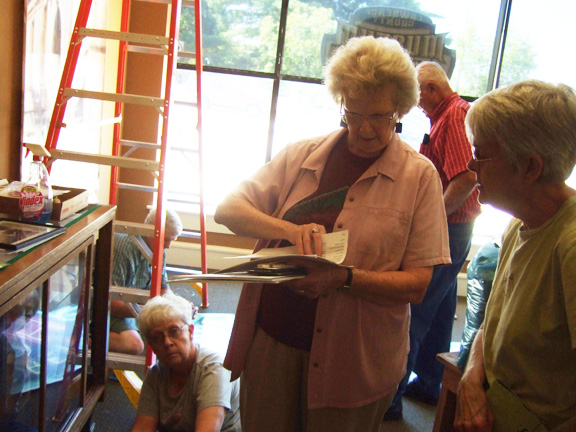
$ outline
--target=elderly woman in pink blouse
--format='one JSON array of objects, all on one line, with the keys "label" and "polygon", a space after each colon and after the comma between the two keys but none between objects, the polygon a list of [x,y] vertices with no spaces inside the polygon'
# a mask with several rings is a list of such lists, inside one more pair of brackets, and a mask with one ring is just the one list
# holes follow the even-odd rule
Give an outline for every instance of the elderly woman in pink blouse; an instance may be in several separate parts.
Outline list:
[{"label": "elderly woman in pink blouse", "polygon": [[404,373],[408,349],[409,304],[421,302],[435,266],[450,263],[446,222],[439,177],[432,164],[399,138],[399,120],[418,103],[419,91],[415,69],[408,53],[394,39],[364,37],[351,39],[334,53],[325,68],[325,84],[342,111],[342,127],[326,136],[304,140],[288,146],[251,178],[243,183],[219,205],[214,219],[239,235],[258,238],[257,249],[295,244],[301,254],[321,254],[321,236],[326,233],[348,230],[349,238],[345,267],[301,261],[295,263],[306,268],[306,278],[278,285],[250,285],[243,288],[225,364],[232,372],[232,380],[241,375],[241,412],[243,429],[252,432],[378,431],[383,416]]}]

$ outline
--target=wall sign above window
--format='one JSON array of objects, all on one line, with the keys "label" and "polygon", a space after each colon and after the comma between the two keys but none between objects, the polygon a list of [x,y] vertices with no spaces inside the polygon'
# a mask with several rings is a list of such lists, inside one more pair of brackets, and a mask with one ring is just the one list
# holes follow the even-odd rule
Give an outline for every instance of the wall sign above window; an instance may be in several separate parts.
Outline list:
[{"label": "wall sign above window", "polygon": [[325,34],[322,43],[322,59],[324,63],[338,46],[343,45],[348,39],[359,36],[371,35],[377,37],[390,37],[399,41],[411,54],[416,63],[424,61],[436,61],[443,67],[450,78],[454,69],[456,57],[455,51],[446,47],[446,33],[435,34],[435,26],[430,17],[421,13],[399,8],[387,7],[373,7],[361,7],[351,14],[348,20],[338,19],[338,26],[335,34]]}]

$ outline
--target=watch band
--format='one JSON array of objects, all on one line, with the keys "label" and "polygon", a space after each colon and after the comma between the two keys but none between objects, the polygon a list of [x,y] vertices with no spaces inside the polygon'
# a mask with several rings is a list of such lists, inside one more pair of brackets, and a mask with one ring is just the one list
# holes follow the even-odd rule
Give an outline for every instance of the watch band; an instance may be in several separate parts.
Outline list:
[{"label": "watch band", "polygon": [[353,277],[353,269],[349,267],[346,267],[347,272],[347,278],[344,284],[343,288],[346,292],[347,291],[351,288],[351,285]]}]

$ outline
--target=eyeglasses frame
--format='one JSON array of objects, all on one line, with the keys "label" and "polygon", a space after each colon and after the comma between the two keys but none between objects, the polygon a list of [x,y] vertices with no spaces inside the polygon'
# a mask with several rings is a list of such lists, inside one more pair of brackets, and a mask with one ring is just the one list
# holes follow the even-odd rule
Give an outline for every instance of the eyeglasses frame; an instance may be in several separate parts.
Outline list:
[{"label": "eyeglasses frame", "polygon": [[[379,128],[384,125],[379,123],[375,124],[370,120],[370,115],[364,115],[356,113],[350,112],[341,104],[340,108],[341,120],[342,123],[347,126],[355,122],[348,122],[346,115],[352,116],[352,118],[361,119],[361,121],[354,125],[361,126],[365,120],[368,122],[372,128]],[[392,116],[388,117],[382,114],[376,114],[379,115],[384,116],[384,118],[388,120],[388,126],[390,124],[396,115],[395,111]]]},{"label": "eyeglasses frame", "polygon": [[[169,338],[173,341],[178,339],[182,334],[185,328],[189,326],[189,324],[185,324],[180,327],[172,327],[166,332],[162,332],[162,337],[155,335],[158,337],[151,337],[146,340],[152,345],[157,345],[163,342],[167,336]],[[170,334],[171,331],[173,331],[178,334]]]},{"label": "eyeglasses frame", "polygon": [[490,161],[497,160],[504,158],[504,156],[502,156],[491,158],[477,159],[473,154],[472,157],[470,160],[472,162],[477,164],[482,162],[486,162]]}]

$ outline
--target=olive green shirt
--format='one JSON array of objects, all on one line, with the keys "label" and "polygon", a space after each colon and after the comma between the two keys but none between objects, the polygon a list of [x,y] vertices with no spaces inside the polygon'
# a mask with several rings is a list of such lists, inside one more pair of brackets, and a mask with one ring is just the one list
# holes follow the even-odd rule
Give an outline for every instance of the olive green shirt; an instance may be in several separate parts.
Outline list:
[{"label": "olive green shirt", "polygon": [[543,225],[535,229],[522,231],[522,221],[513,219],[504,235],[497,271],[486,313],[484,340],[484,351],[486,375],[489,385],[498,379],[520,397],[526,406],[535,413],[549,430],[576,421],[576,197],[571,197],[554,216]]}]

